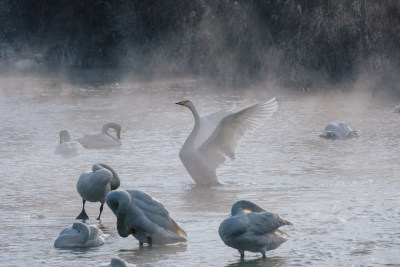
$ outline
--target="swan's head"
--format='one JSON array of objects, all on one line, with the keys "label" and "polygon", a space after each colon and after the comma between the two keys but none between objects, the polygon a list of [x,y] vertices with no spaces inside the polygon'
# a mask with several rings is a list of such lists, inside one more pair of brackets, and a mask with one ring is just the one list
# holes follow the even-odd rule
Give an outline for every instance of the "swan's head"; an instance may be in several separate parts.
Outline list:
[{"label": "swan's head", "polygon": [[67,130],[63,130],[59,132],[60,142],[60,144],[65,142],[69,142],[71,141],[71,137],[68,131]]},{"label": "swan's head", "polygon": [[189,100],[184,100],[182,101],[174,103],[180,105],[185,106],[189,106],[192,102]]},{"label": "swan's head", "polygon": [[122,139],[121,138],[120,136],[122,127],[117,123],[113,122],[108,122],[110,123],[107,123],[103,126],[101,131],[106,134],[109,128],[110,128],[114,129],[117,135],[118,139]]}]

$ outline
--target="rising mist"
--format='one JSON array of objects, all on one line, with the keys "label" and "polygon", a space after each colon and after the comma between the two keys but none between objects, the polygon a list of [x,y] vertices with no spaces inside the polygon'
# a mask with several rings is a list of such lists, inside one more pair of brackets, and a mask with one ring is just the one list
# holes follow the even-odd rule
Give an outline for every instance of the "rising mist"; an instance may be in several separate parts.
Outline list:
[{"label": "rising mist", "polygon": [[78,1],[21,1],[1,0],[0,5],[0,71],[5,72],[23,67],[38,66],[41,73],[55,73],[86,69],[100,69],[126,75],[141,76],[151,80],[161,77],[188,77],[203,78],[222,84],[246,86],[267,82],[301,91],[318,91],[330,88],[348,90],[356,82],[367,79],[371,90],[375,92],[384,91],[400,95],[397,85],[400,59],[400,4],[396,1],[369,2],[364,0],[343,1],[335,0],[318,2],[312,1],[214,1],[210,0],[180,1],[114,1],[100,0]]}]

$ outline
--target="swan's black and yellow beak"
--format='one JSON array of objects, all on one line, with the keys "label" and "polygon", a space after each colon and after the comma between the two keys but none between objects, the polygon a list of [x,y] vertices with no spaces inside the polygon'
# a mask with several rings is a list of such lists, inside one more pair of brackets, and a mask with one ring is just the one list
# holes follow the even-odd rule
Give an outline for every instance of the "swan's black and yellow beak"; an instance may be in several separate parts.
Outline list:
[{"label": "swan's black and yellow beak", "polygon": [[175,104],[181,105],[185,105],[187,102],[187,100],[183,100],[185,101],[176,102]]}]

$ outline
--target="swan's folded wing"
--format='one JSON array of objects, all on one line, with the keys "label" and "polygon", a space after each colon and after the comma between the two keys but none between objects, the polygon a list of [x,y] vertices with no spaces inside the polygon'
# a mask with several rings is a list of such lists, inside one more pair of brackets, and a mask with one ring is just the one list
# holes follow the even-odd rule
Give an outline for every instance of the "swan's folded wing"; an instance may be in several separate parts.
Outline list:
[{"label": "swan's folded wing", "polygon": [[273,113],[277,110],[277,103],[274,97],[269,101],[251,106],[236,113],[231,114],[222,119],[212,134],[199,148],[199,152],[209,165],[210,166],[217,167],[224,162],[225,155],[233,159],[235,158],[235,151],[243,135],[248,131],[256,129],[264,124],[266,118],[271,117]]},{"label": "swan's folded wing", "polygon": [[147,220],[149,220],[153,223],[166,229],[175,230],[168,211],[162,203],[154,199],[149,195],[144,192],[137,190],[132,190],[133,194],[133,199],[132,201],[137,207]]},{"label": "swan's folded wing", "polygon": [[281,218],[276,214],[268,212],[260,212],[262,213],[254,212],[256,213],[251,213],[247,214],[248,218],[250,222],[251,229],[248,230],[251,231],[256,234],[261,235],[267,233],[272,233],[276,231],[279,227],[286,225],[291,225],[291,223]]}]

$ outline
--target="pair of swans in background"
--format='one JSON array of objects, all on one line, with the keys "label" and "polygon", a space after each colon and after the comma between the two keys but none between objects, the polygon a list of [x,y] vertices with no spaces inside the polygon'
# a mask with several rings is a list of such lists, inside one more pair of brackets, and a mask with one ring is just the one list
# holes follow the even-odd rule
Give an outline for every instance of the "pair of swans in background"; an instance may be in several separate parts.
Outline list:
[{"label": "pair of swans in background", "polygon": [[[72,141],[69,132],[65,130],[60,131],[59,135],[60,139],[60,142],[55,151],[56,154],[71,155],[77,155],[85,152],[85,148],[88,149],[103,149],[121,146],[122,144],[120,135],[121,133],[121,126],[117,123],[111,122],[105,124],[102,128],[100,133],[87,134],[80,138],[75,141]],[[114,130],[116,134],[116,138],[109,132],[110,128]]]}]

